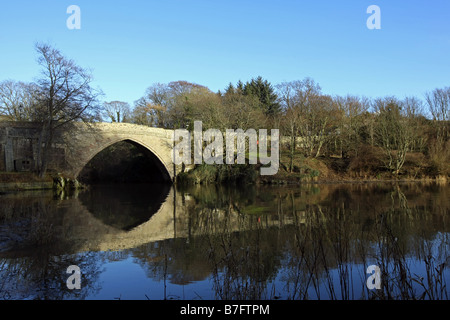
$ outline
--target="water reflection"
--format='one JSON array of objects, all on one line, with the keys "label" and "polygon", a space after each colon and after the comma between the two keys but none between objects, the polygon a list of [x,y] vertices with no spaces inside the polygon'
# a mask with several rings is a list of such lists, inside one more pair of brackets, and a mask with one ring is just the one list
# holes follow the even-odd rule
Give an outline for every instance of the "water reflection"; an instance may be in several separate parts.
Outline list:
[{"label": "water reflection", "polygon": [[94,217],[100,220],[105,224],[115,228],[128,231],[139,225],[149,220],[152,215],[157,212],[168,196],[171,186],[168,184],[119,184],[117,185],[97,185],[91,186],[89,192],[84,192],[79,195],[79,200]]},{"label": "water reflection", "polygon": [[[49,193],[15,193],[1,196],[2,205],[0,237],[0,299],[113,299],[119,297],[126,299],[312,299],[448,299],[450,275],[449,238],[449,187],[432,184],[386,184],[331,184],[288,187],[246,187],[202,186],[175,189],[167,186],[97,187],[79,194],[61,198]],[[64,272],[70,264],[79,265],[83,275],[81,290],[68,290],[65,285],[68,275]],[[366,285],[368,265],[377,265],[381,271],[381,288],[369,290]]]}]

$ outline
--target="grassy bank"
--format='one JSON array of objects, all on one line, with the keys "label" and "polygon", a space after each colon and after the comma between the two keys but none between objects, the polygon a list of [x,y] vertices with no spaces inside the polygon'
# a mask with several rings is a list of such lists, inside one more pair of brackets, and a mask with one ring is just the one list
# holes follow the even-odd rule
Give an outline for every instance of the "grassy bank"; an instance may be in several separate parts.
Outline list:
[{"label": "grassy bank", "polygon": [[405,164],[401,171],[397,175],[384,168],[382,163],[375,154],[367,152],[361,156],[352,158],[330,157],[307,158],[301,155],[295,155],[292,160],[292,167],[289,152],[281,152],[280,157],[280,165],[276,175],[260,176],[260,165],[205,165],[198,165],[193,169],[178,176],[178,182],[186,184],[203,184],[236,182],[241,183],[280,184],[289,184],[329,182],[353,182],[376,181],[435,181],[446,184],[450,178],[446,175],[436,174],[432,164],[428,163],[421,157],[414,153],[408,154]]},{"label": "grassy bank", "polygon": [[292,170],[290,170],[290,156],[286,153],[282,153],[280,157],[280,167],[277,175],[262,177],[260,182],[267,183],[289,183],[312,182],[350,182],[373,181],[436,181],[444,183],[448,182],[449,176],[438,174],[434,168],[432,163],[428,163],[424,158],[415,153],[408,154],[404,165],[401,171],[397,175],[384,167],[379,154],[374,154],[373,151],[366,150],[359,157],[347,158],[328,156],[330,157],[307,158],[301,155],[296,155],[293,159],[293,163]]},{"label": "grassy bank", "polygon": [[50,176],[46,176],[41,178],[35,174],[30,172],[0,172],[0,191],[30,190],[51,189],[53,188],[53,180]]}]

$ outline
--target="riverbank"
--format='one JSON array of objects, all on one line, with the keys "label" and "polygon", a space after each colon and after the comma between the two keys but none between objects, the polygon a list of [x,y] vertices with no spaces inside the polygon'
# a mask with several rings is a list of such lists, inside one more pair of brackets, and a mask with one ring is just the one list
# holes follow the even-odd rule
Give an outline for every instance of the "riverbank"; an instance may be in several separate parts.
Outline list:
[{"label": "riverbank", "polygon": [[286,153],[281,153],[278,172],[274,175],[260,176],[260,165],[199,165],[187,172],[179,174],[177,181],[184,184],[206,184],[236,182],[270,185],[292,185],[304,183],[353,183],[376,182],[436,182],[444,185],[450,180],[448,175],[437,174],[433,167],[414,154],[409,155],[400,173],[395,174],[384,168],[382,162],[372,155],[369,162],[365,156],[351,159],[350,158],[330,157],[307,158],[297,154],[292,160]]},{"label": "riverbank", "polygon": [[28,190],[32,190],[53,189],[53,180],[50,176],[46,176],[42,178],[38,177],[36,174],[29,172],[0,172],[0,191],[11,191]]},{"label": "riverbank", "polygon": [[76,180],[75,180],[57,175],[48,174],[41,178],[33,172],[0,172],[0,192],[13,191],[45,190],[48,189],[61,190],[78,189],[86,187]]},{"label": "riverbank", "polygon": [[292,171],[281,162],[279,170],[274,176],[262,176],[257,181],[262,184],[289,184],[312,183],[356,183],[379,182],[435,182],[444,184],[449,182],[449,177],[444,175],[438,175],[428,174],[425,166],[420,168],[406,165],[400,174],[396,175],[380,167],[372,168],[369,170],[352,170],[350,161],[345,159],[337,158],[303,158],[294,162]]},{"label": "riverbank", "polygon": [[[375,162],[369,163],[365,162],[360,159],[356,163],[355,159],[345,159],[336,157],[310,158],[298,156],[293,159],[292,164],[286,155],[282,153],[278,172],[274,175],[260,176],[260,164],[256,165],[200,165],[187,172],[180,173],[176,181],[182,184],[211,184],[236,182],[245,183],[271,185],[293,185],[305,183],[356,183],[379,182],[435,182],[443,184],[449,183],[450,179],[447,175],[434,174],[432,169],[423,162],[420,166],[412,160],[406,162],[404,167],[400,174],[396,175],[382,168],[380,164]],[[64,177],[58,174],[48,174],[42,178],[31,172],[0,172],[0,192],[11,191],[40,190],[46,189],[65,190],[81,189],[87,187],[76,180]]]}]

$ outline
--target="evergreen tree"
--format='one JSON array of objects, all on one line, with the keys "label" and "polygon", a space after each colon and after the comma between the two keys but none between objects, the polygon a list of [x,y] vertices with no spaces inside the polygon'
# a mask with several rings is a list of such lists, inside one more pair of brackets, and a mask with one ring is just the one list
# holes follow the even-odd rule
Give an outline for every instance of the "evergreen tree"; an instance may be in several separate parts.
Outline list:
[{"label": "evergreen tree", "polygon": [[239,80],[236,87],[237,91],[237,92],[242,94],[244,90],[244,85],[241,80]]},{"label": "evergreen tree", "polygon": [[253,79],[245,84],[242,91],[244,95],[252,95],[258,97],[261,104],[261,107],[265,114],[269,116],[273,116],[277,114],[281,111],[281,107],[278,101],[278,97],[273,87],[267,80],[263,80],[261,76],[256,77],[258,78]]},{"label": "evergreen tree", "polygon": [[226,89],[225,90],[225,94],[233,94],[235,93],[235,89],[231,82],[230,82]]}]

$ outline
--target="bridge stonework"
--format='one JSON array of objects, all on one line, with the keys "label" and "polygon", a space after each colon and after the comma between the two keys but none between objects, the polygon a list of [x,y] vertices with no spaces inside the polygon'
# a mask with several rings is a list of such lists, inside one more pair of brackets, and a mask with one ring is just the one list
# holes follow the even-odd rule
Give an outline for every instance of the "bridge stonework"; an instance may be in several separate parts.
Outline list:
[{"label": "bridge stonework", "polygon": [[[161,171],[165,179],[172,181],[181,170],[181,166],[175,166],[172,161],[173,143],[173,130],[169,130],[125,123],[93,123],[89,124],[75,123],[69,129],[56,133],[50,157],[48,168],[50,172],[57,172],[68,177],[76,178],[87,163],[97,154],[106,148],[120,141],[126,141],[144,148],[149,151],[150,158]],[[38,145],[40,130],[39,124],[28,122],[0,122],[0,171],[30,171],[37,166]]]}]

